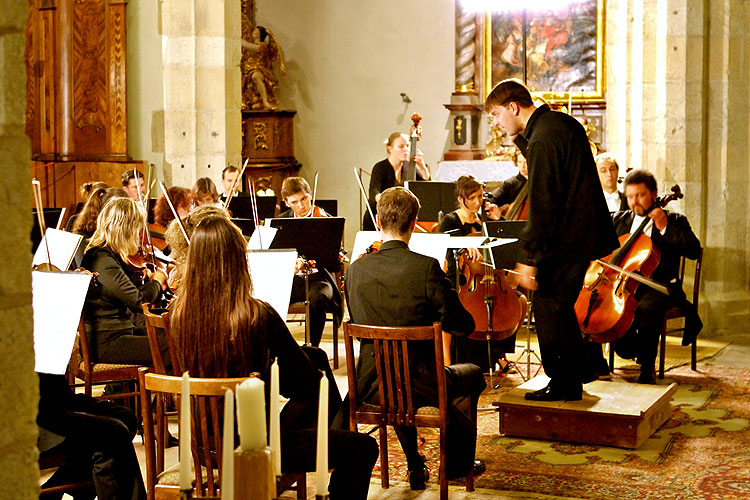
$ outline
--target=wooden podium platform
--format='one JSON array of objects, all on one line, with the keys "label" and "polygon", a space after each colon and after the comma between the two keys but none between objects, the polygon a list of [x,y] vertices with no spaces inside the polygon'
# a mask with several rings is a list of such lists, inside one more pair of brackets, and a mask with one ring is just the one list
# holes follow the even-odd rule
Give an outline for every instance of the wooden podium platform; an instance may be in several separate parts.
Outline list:
[{"label": "wooden podium platform", "polygon": [[663,385],[647,385],[614,381],[597,381],[584,385],[583,400],[571,402],[540,402],[524,400],[525,393],[545,387],[549,380],[546,376],[540,375],[502,395],[493,405],[499,407],[499,433],[506,435],[629,448],[637,448],[671,416],[669,401],[677,388],[677,384]]}]

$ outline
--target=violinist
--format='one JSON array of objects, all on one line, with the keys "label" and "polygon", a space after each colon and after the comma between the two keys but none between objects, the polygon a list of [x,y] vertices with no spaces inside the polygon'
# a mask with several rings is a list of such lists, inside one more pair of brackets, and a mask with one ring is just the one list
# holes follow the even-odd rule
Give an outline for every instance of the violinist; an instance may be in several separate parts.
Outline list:
[{"label": "violinist", "polygon": [[81,212],[77,217],[71,229],[71,232],[82,235],[87,239],[92,237],[97,227],[97,219],[102,209],[110,199],[115,198],[127,197],[126,192],[119,188],[110,188],[106,187],[94,189],[83,207]]},{"label": "violinist", "polygon": [[234,185],[234,190],[231,197],[244,195],[239,191],[243,182],[236,180],[239,175],[239,169],[233,165],[229,165],[222,170],[222,183],[223,191],[220,197],[221,202],[227,200],[227,195]]},{"label": "violinist", "polygon": [[[700,251],[700,242],[694,234],[686,217],[680,214],[666,211],[652,206],[657,197],[657,183],[653,175],[645,170],[633,170],[626,177],[624,183],[629,210],[618,212],[613,215],[614,226],[618,236],[629,233],[636,229],[647,216],[653,222],[647,224],[643,232],[651,238],[654,247],[658,248],[661,254],[658,266],[650,276],[654,281],[664,284],[672,282],[678,278],[680,256],[696,260]],[[665,312],[676,305],[674,299],[649,287],[641,285],[637,288],[634,296],[638,301],[633,324],[626,334],[614,342],[615,352],[622,358],[635,358],[641,366],[638,383],[656,384],[655,362],[660,332],[663,326]]]},{"label": "violinist", "polygon": [[[393,187],[384,191],[379,199],[377,220],[383,235],[383,243],[378,251],[361,257],[351,264],[346,275],[347,304],[352,321],[361,324],[380,326],[409,326],[430,325],[436,321],[441,321],[443,330],[459,336],[467,335],[474,331],[475,323],[470,313],[464,308],[437,260],[408,250],[408,243],[415,228],[417,215],[420,205],[417,197],[404,187]],[[478,398],[486,384],[480,368],[470,362],[445,366],[445,375],[448,404],[448,421],[446,431],[446,474],[449,480],[462,477],[472,470],[478,476],[485,468],[485,463],[475,460],[476,430],[476,413]],[[413,398],[418,406],[437,404],[434,348],[409,341],[410,366]],[[407,460],[410,487],[414,490],[425,489],[429,474],[417,445],[416,428],[396,426],[395,430]],[[358,397],[360,401],[375,402],[379,396],[372,340],[362,339],[356,372]],[[470,403],[470,414],[466,414],[457,405],[456,398],[467,398]]]},{"label": "violinist", "polygon": [[218,206],[219,204],[219,194],[213,181],[208,177],[202,177],[197,180],[192,188],[193,202],[195,206],[211,205]]},{"label": "violinist", "polygon": [[551,381],[545,388],[525,394],[526,399],[544,401],[581,400],[583,382],[593,378],[585,361],[585,350],[574,307],[590,261],[605,256],[619,245],[617,240],[597,176],[596,168],[585,130],[576,119],[566,114],[550,110],[547,105],[535,106],[529,91],[520,81],[510,79],[498,83],[486,99],[485,109],[493,118],[494,124],[502,128],[512,137],[521,137],[527,146],[519,148],[526,157],[529,171],[528,188],[529,216],[525,226],[522,250],[516,269],[520,274],[519,285],[536,291],[532,299],[544,371]]},{"label": "violinist", "polygon": [[[377,210],[377,202],[382,192],[392,186],[404,186],[405,166],[408,161],[410,152],[410,143],[408,134],[394,132],[384,141],[388,155],[387,158],[375,164],[372,169],[368,195],[368,201],[375,215]],[[430,180],[431,176],[429,168],[425,162],[422,152],[417,150],[415,155],[416,171],[417,180]],[[368,214],[363,221],[363,230],[375,230]]]},{"label": "violinist", "polygon": [[[92,182],[87,182],[82,184],[79,188],[79,197],[84,200],[84,205],[89,199],[94,190],[101,188],[108,188],[109,185],[100,181],[96,181]],[[75,224],[76,220],[80,214],[80,210],[79,212],[70,216],[64,229],[69,232],[73,232],[72,229]],[[81,206],[81,211],[84,209]]]},{"label": "violinist", "polygon": [[[289,399],[281,413],[281,460],[283,472],[302,472],[314,470],[317,409],[321,367],[331,382],[329,414],[332,418],[342,402],[325,355],[319,348],[299,346],[290,333],[284,321],[275,310],[266,303],[250,296],[253,284],[248,268],[246,242],[238,228],[224,216],[208,216],[197,225],[191,235],[182,289],[174,304],[170,322],[184,369],[198,377],[241,377],[257,371],[268,387],[272,363],[275,357],[279,367],[281,394]],[[334,469],[329,486],[331,499],[366,499],[372,470],[378,455],[376,440],[368,435],[332,428],[329,432],[329,467]]]},{"label": "violinist", "polygon": [[[144,175],[139,170],[134,169],[124,171],[121,177],[122,188],[130,198],[137,200],[146,196],[148,187],[145,186]],[[136,174],[138,178],[136,181]],[[140,189],[140,195],[138,194]]]},{"label": "violinist", "polygon": [[[310,341],[313,346],[319,346],[324,328],[326,313],[333,312],[334,320],[339,326],[343,317],[341,293],[331,272],[325,269],[318,269],[308,276],[309,306],[310,314]],[[282,199],[291,208],[280,214],[279,218],[298,217],[326,217],[330,216],[322,209],[312,204],[312,195],[309,183],[303,177],[287,177],[283,182],[281,192]],[[296,274],[293,280],[290,303],[304,302],[306,298],[304,277]]]},{"label": "violinist", "polygon": [[618,190],[618,185],[619,166],[614,156],[609,153],[605,152],[598,154],[595,158],[596,164],[599,177],[604,194],[605,200],[611,213],[628,210],[628,203],[625,194]]},{"label": "violinist", "polygon": [[[99,281],[102,286],[101,296],[87,298],[84,308],[84,318],[87,334],[91,340],[92,352],[95,361],[101,362],[152,365],[152,359],[141,310],[142,303],[154,303],[166,288],[167,277],[163,272],[137,269],[131,262],[140,250],[145,222],[143,210],[139,203],[130,198],[114,198],[105,205],[98,217],[96,229],[85,250],[82,267],[90,271],[99,273]],[[163,355],[168,360],[166,340],[162,336],[160,344]]]}]

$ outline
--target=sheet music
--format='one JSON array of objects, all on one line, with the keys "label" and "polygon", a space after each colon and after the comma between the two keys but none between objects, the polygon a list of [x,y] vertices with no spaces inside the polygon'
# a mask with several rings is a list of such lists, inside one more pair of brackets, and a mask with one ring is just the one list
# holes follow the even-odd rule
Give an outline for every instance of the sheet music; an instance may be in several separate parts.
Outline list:
[{"label": "sheet music", "polygon": [[43,239],[37,249],[31,265],[43,264],[48,262],[47,247],[49,247],[49,256],[52,264],[58,269],[62,271],[67,271],[74,257],[83,238],[81,235],[51,228],[48,228]]},{"label": "sheet music", "polygon": [[413,233],[409,243],[409,249],[414,252],[435,258],[441,265],[445,259],[447,249],[452,236],[441,233]]},{"label": "sheet music", "polygon": [[85,299],[91,279],[90,275],[78,272],[55,272],[33,271],[32,277],[35,364],[35,372],[64,375],[71,355]]},{"label": "sheet music", "polygon": [[451,236],[447,243],[447,248],[491,248],[519,241],[515,238],[489,238],[485,236]]},{"label": "sheet music", "polygon": [[380,231],[360,231],[356,233],[350,263],[352,263],[358,259],[361,255],[365,253],[366,249],[375,242],[380,242],[382,237]]},{"label": "sheet music", "polygon": [[279,229],[268,226],[262,226],[258,225],[254,230],[248,243],[248,250],[268,250],[278,230]]},{"label": "sheet music", "polygon": [[286,318],[290,301],[292,284],[297,256],[296,249],[276,249],[274,250],[248,250],[247,254],[250,273],[253,285],[253,296],[270,304],[284,320]]}]

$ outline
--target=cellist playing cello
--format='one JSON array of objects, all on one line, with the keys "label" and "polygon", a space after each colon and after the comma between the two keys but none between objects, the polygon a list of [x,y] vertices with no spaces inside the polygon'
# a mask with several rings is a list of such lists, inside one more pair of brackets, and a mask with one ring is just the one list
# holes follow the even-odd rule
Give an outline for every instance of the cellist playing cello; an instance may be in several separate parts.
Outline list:
[{"label": "cellist playing cello", "polygon": [[528,143],[522,150],[528,162],[529,172],[528,187],[529,217],[524,230],[524,243],[516,270],[521,274],[519,285],[536,291],[532,300],[534,307],[543,367],[550,381],[545,388],[525,394],[526,399],[542,401],[581,400],[583,379],[591,379],[584,369],[584,346],[574,308],[589,262],[610,253],[618,244],[601,188],[586,132],[576,119],[566,114],[550,110],[548,106],[535,107],[529,90],[518,80],[504,80],[496,85],[487,98],[485,109],[493,118],[495,125],[500,126],[512,137],[520,136]]},{"label": "cellist playing cello", "polygon": [[[694,234],[686,217],[677,213],[668,212],[660,208],[651,208],[657,197],[657,183],[653,175],[645,170],[634,170],[626,176],[624,183],[629,210],[617,212],[612,216],[617,236],[631,233],[640,226],[646,216],[653,221],[645,226],[643,233],[651,238],[653,246],[659,249],[661,256],[657,267],[651,275],[651,280],[664,284],[669,283],[678,278],[680,256],[692,259],[698,258],[700,251],[700,242]],[[649,287],[641,285],[636,289],[634,296],[638,302],[633,323],[629,330],[614,343],[615,351],[621,358],[635,358],[641,366],[638,383],[656,384],[655,364],[660,331],[663,325],[665,312],[676,305],[675,299]]]}]

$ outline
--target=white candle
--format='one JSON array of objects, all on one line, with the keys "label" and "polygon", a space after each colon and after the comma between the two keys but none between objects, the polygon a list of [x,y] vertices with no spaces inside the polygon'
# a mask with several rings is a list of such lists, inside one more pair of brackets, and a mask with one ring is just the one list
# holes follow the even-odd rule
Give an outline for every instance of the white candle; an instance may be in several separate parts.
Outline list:
[{"label": "white candle", "polygon": [[316,467],[316,496],[324,496],[328,494],[327,486],[328,484],[328,380],[323,374],[320,384],[319,410],[318,415],[317,444]]},{"label": "white candle", "polygon": [[240,447],[245,451],[263,448],[266,446],[266,420],[264,386],[264,382],[258,378],[249,378],[237,387],[238,427],[240,439]]},{"label": "white candle", "polygon": [[280,399],[279,384],[279,369],[277,360],[274,360],[271,369],[270,415],[270,446],[273,452],[274,460],[275,476],[281,475],[281,457],[280,434],[280,416],[279,403]]},{"label": "white candle", "polygon": [[234,414],[235,408],[233,391],[228,389],[225,394],[223,437],[223,452],[221,482],[221,500],[234,500]]},{"label": "white candle", "polygon": [[190,399],[189,376],[188,372],[184,372],[182,380],[181,397],[179,456],[180,460],[179,485],[181,490],[188,490],[192,489],[191,467],[190,464],[191,458]]}]

